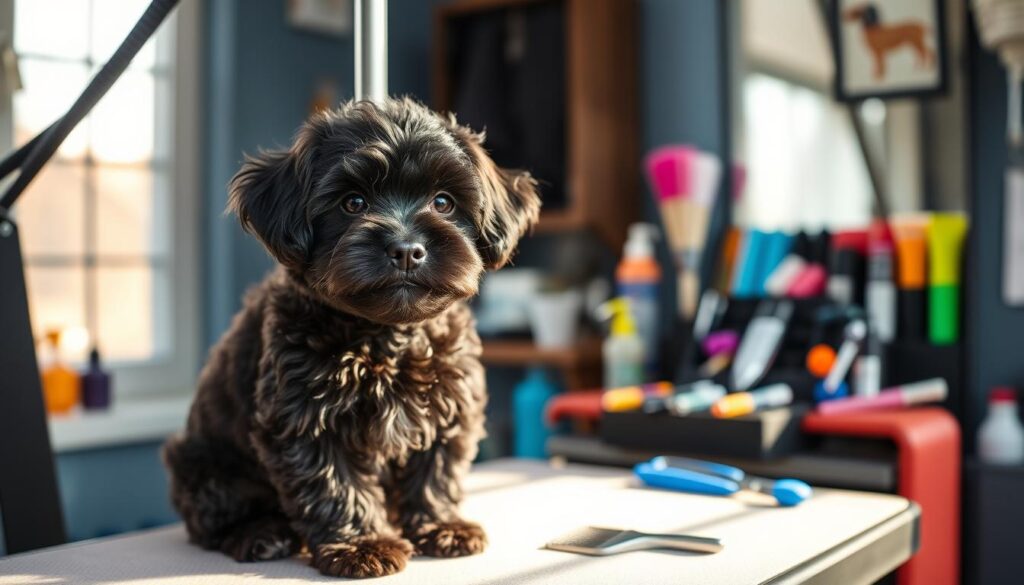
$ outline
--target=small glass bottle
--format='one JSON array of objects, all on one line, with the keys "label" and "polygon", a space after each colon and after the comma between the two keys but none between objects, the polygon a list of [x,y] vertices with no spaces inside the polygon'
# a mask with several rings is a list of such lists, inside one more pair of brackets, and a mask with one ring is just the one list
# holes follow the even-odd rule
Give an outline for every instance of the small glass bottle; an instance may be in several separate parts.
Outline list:
[{"label": "small glass bottle", "polygon": [[52,357],[52,361],[42,369],[41,375],[46,411],[51,414],[60,414],[68,412],[79,403],[81,382],[79,374],[71,368],[63,361],[59,349],[61,334],[60,330],[49,330],[46,335],[49,352]]},{"label": "small glass bottle", "polygon": [[98,349],[94,348],[90,351],[89,366],[82,376],[82,404],[87,409],[104,409],[109,408],[111,401],[111,376],[102,366]]}]

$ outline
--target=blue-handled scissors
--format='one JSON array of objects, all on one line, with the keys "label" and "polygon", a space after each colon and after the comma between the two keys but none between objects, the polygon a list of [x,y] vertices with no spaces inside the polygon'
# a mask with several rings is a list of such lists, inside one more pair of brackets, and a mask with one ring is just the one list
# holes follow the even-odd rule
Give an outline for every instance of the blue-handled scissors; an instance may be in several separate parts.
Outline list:
[{"label": "blue-handled scissors", "polygon": [[722,464],[686,458],[661,456],[634,466],[634,473],[644,484],[654,487],[712,495],[730,495],[742,490],[750,490],[773,496],[781,506],[795,506],[811,496],[812,488],[805,482],[794,479],[782,479],[774,480],[748,475],[738,468]]}]

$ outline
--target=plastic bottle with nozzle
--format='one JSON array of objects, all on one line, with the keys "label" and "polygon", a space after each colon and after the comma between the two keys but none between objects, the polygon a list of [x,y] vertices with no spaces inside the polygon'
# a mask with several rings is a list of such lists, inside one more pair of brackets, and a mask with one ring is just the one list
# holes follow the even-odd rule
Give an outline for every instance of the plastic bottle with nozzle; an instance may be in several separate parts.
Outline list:
[{"label": "plastic bottle with nozzle", "polygon": [[618,388],[642,384],[644,380],[644,345],[637,332],[637,328],[631,312],[629,299],[623,297],[618,297],[601,305],[598,310],[600,317],[611,320],[610,332],[602,347],[604,366],[604,388]]},{"label": "plastic bottle with nozzle", "polygon": [[648,223],[634,223],[629,227],[628,238],[624,246],[623,257],[616,270],[617,294],[629,299],[630,308],[638,334],[644,346],[645,362],[645,377],[652,378],[658,371],[659,312],[658,308],[659,288],[662,277],[661,268],[655,257],[655,242],[659,237],[659,230],[655,225]]}]

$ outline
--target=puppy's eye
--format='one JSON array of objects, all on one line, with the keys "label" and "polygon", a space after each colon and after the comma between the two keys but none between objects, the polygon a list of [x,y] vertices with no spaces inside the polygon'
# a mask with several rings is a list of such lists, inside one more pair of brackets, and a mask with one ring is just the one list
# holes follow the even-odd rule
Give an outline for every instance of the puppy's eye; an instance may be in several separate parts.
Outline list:
[{"label": "puppy's eye", "polygon": [[454,211],[455,206],[454,201],[450,195],[445,192],[436,194],[432,202],[432,208],[438,213],[446,215]]},{"label": "puppy's eye", "polygon": [[356,194],[350,194],[343,199],[342,203],[342,207],[347,213],[355,215],[362,213],[368,208],[368,204],[363,196]]}]

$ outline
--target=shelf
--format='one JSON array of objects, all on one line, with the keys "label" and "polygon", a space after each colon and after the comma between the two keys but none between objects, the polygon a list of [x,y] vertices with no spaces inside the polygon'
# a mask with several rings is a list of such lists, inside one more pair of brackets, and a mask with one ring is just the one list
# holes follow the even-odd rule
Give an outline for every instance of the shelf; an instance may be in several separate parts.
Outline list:
[{"label": "shelf", "polygon": [[517,366],[542,365],[566,369],[574,369],[586,367],[599,367],[601,358],[601,340],[596,337],[584,337],[573,347],[561,349],[540,349],[530,340],[484,340],[482,360],[486,365],[501,366]]},{"label": "shelf", "polygon": [[65,415],[52,415],[48,417],[51,448],[57,453],[114,447],[149,442],[160,442],[184,427],[192,399],[191,390],[165,396],[143,397],[132,397],[117,401],[107,410],[90,411],[79,409]]},{"label": "shelf", "polygon": [[535,232],[539,234],[548,233],[555,233],[579,231],[587,227],[588,223],[583,217],[568,210],[560,210],[542,211]]}]

